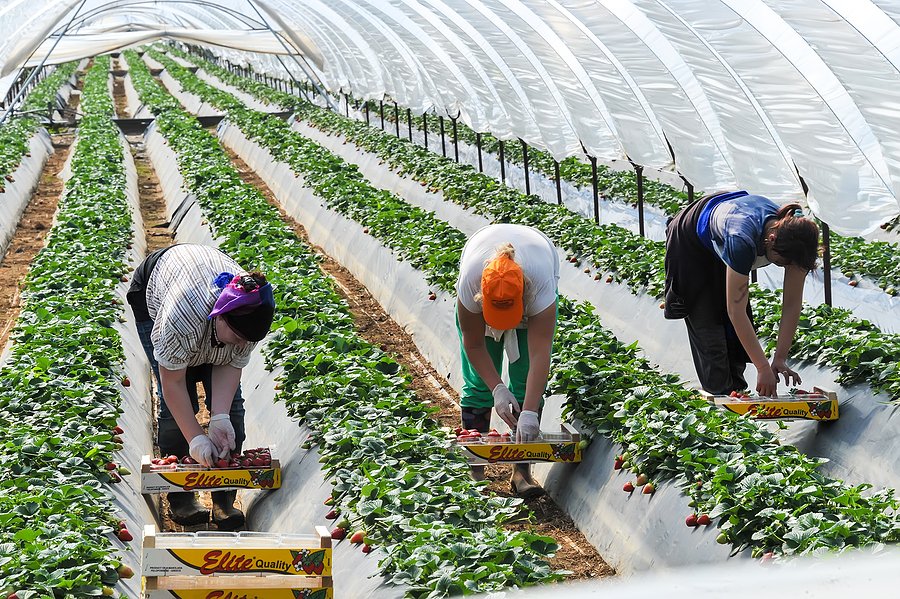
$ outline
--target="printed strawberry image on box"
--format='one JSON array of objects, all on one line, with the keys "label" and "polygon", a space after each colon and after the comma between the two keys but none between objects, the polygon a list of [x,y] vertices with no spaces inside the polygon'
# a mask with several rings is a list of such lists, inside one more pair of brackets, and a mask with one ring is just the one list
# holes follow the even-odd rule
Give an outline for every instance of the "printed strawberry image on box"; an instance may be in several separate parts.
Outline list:
[{"label": "printed strawberry image on box", "polygon": [[239,454],[233,454],[228,460],[222,459],[212,468],[203,467],[189,456],[181,458],[174,456],[156,458],[146,455],[142,458],[141,476],[141,493],[185,492],[242,489],[276,489],[281,487],[281,472],[280,461],[272,458],[269,448],[248,449]]},{"label": "printed strawberry image on box", "polygon": [[511,433],[499,433],[495,429],[485,434],[473,430],[455,429],[457,447],[468,459],[471,464],[565,462],[576,463],[581,461],[584,444],[579,433],[568,424],[563,423],[560,433],[542,432],[540,437],[535,441],[526,443],[516,443]]}]

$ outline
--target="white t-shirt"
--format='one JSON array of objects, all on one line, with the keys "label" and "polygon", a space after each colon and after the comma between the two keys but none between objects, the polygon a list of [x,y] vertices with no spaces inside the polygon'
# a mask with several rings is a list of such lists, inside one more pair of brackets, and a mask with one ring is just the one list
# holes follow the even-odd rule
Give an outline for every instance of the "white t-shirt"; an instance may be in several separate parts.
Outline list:
[{"label": "white t-shirt", "polygon": [[155,356],[160,366],[168,370],[177,370],[202,364],[225,365],[241,368],[246,366],[256,343],[250,343],[243,346],[229,345],[219,348],[212,346],[212,329],[215,321],[207,319],[221,291],[212,283],[221,272],[229,272],[236,275],[247,273],[238,264],[216,248],[192,244],[180,244],[166,251],[159,259],[147,283],[146,294],[148,311],[154,323],[151,335]]},{"label": "white t-shirt", "polygon": [[468,240],[462,251],[459,277],[456,287],[459,302],[470,312],[479,313],[483,311],[481,304],[475,301],[475,295],[481,292],[482,273],[486,262],[494,258],[497,248],[504,243],[511,243],[515,251],[515,260],[522,268],[525,280],[523,303],[524,319],[519,328],[527,327],[527,318],[543,311],[556,302],[559,274],[559,259],[555,246],[543,233],[532,227],[513,224],[493,224],[480,229]]}]

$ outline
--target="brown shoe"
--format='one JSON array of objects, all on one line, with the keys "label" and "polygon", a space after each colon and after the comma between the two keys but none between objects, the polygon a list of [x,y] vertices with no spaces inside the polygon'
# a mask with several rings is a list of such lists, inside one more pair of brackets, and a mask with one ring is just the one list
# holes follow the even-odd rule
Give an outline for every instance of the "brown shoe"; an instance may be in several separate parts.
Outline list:
[{"label": "brown shoe", "polygon": [[510,481],[512,493],[524,499],[531,499],[539,496],[545,493],[544,489],[532,478],[530,470],[530,464],[515,464]]}]

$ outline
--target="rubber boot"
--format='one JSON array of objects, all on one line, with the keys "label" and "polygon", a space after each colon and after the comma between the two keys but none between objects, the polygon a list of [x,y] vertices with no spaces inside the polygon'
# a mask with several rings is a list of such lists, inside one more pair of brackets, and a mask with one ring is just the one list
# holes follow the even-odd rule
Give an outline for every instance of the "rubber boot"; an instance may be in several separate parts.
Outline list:
[{"label": "rubber boot", "polygon": [[237,530],[244,526],[245,518],[243,512],[234,506],[237,490],[231,490],[229,491],[215,491],[211,493],[213,505],[213,521],[217,525],[219,530]]},{"label": "rubber boot", "polygon": [[524,499],[529,499],[537,497],[544,493],[544,489],[532,478],[530,470],[531,470],[530,464],[515,464],[512,475],[510,480],[512,492],[516,495]]},{"label": "rubber boot", "polygon": [[481,466],[474,465],[470,467],[470,474],[472,479],[477,482],[484,481],[486,478],[485,470],[485,466],[481,465]]},{"label": "rubber boot", "polygon": [[185,526],[191,526],[208,523],[210,514],[208,510],[199,502],[198,497],[196,493],[190,493],[180,492],[178,493],[168,493],[168,498],[170,509],[170,517],[176,523]]}]

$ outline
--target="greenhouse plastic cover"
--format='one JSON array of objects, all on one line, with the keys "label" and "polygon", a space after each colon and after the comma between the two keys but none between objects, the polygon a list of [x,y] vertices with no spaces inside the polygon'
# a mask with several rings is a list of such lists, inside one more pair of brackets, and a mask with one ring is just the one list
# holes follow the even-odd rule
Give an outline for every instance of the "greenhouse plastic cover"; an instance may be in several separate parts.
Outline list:
[{"label": "greenhouse plastic cover", "polygon": [[[0,12],[0,63],[3,73],[48,57],[52,63],[162,36],[211,45],[223,56],[264,70],[315,74],[329,90],[367,99],[391,99],[418,112],[428,110],[458,118],[475,129],[549,150],[556,159],[584,153],[606,160],[620,159],[659,169],[673,169],[699,190],[745,188],[778,201],[803,200],[802,176],[811,210],[840,233],[868,235],[900,212],[900,141],[895,127],[900,111],[900,4],[883,0],[461,0],[251,0],[156,2],[148,0],[11,0]],[[256,52],[282,52],[287,46],[303,58],[297,62]],[[59,43],[55,31],[78,37]],[[254,53],[223,49],[252,47]],[[270,28],[271,42],[262,41]]]}]

